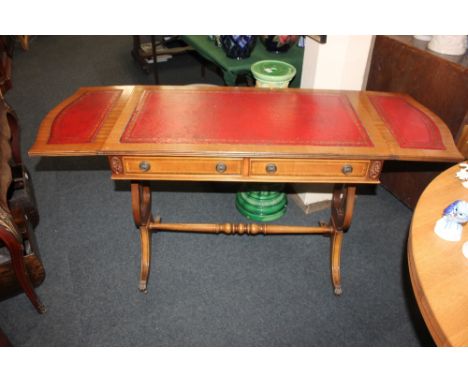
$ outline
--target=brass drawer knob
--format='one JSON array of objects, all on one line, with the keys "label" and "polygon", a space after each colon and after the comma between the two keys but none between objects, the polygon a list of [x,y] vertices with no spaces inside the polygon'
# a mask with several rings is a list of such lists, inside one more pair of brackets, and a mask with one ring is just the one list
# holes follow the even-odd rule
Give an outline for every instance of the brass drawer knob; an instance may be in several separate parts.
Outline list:
[{"label": "brass drawer knob", "polygon": [[216,164],[216,171],[219,173],[224,173],[227,169],[227,165],[225,163],[221,162],[220,162]]},{"label": "brass drawer knob", "polygon": [[351,174],[353,171],[353,166],[348,164],[347,164],[342,167],[342,173],[346,175]]},{"label": "brass drawer knob", "polygon": [[150,170],[151,166],[149,162],[143,161],[141,162],[140,162],[139,166],[140,170],[143,170],[141,171],[146,172]]},{"label": "brass drawer knob", "polygon": [[273,174],[277,172],[277,168],[276,164],[272,163],[270,163],[266,165],[266,172],[269,174]]}]

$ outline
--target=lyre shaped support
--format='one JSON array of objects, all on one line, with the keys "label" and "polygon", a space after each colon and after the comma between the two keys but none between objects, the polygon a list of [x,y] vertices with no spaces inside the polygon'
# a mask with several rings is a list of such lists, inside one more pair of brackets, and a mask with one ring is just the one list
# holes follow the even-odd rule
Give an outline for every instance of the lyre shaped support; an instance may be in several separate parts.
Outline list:
[{"label": "lyre shaped support", "polygon": [[335,187],[333,195],[330,224],[321,223],[317,226],[292,226],[282,225],[231,223],[214,224],[192,223],[162,223],[159,218],[153,219],[151,212],[151,191],[149,185],[134,181],[131,186],[133,215],[135,223],[139,229],[141,241],[141,265],[139,290],[146,293],[151,259],[151,231],[158,231],[195,232],[201,233],[251,235],[264,234],[322,234],[330,236],[331,244],[331,266],[332,280],[335,294],[339,296],[342,292],[341,286],[340,261],[341,247],[344,233],[350,227],[354,204],[356,186],[340,185]]},{"label": "lyre shaped support", "polygon": [[341,264],[341,250],[344,234],[349,228],[351,223],[354,207],[356,186],[342,185],[335,185],[332,198],[331,215],[331,222],[332,232],[330,237],[331,243],[331,275],[335,295],[342,295],[340,262]]}]

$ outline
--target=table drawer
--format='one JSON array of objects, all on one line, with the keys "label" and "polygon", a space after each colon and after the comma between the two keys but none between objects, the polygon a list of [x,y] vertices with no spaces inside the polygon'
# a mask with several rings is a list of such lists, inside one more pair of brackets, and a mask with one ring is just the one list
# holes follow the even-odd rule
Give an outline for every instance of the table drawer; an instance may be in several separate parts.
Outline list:
[{"label": "table drawer", "polygon": [[316,179],[321,177],[326,178],[361,179],[367,178],[370,165],[370,161],[364,160],[353,160],[349,161],[339,160],[289,159],[252,159],[250,163],[250,175],[255,176],[284,177],[301,178],[305,179],[312,178]]},{"label": "table drawer", "polygon": [[169,175],[181,176],[186,175],[211,175],[215,176],[240,175],[242,167],[242,159],[224,158],[191,158],[179,157],[169,158],[163,157],[159,158],[155,157],[122,157],[124,174],[131,175],[137,174]]}]

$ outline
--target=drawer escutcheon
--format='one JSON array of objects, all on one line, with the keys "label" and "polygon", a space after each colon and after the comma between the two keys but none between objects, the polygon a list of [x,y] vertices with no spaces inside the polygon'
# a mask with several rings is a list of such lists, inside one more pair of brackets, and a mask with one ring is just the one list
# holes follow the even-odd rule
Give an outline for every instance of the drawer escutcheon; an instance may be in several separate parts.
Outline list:
[{"label": "drawer escutcheon", "polygon": [[277,165],[274,163],[268,163],[265,168],[267,173],[269,174],[273,174],[277,172]]},{"label": "drawer escutcheon", "polygon": [[224,173],[227,169],[227,165],[225,163],[221,162],[220,162],[216,164],[216,171],[219,173]]},{"label": "drawer escutcheon", "polygon": [[342,170],[343,174],[347,175],[352,173],[353,171],[353,166],[349,164],[345,164],[342,168]]},{"label": "drawer escutcheon", "polygon": [[151,169],[151,165],[150,163],[146,161],[143,161],[139,163],[139,166],[140,170],[144,171],[145,172],[149,171]]}]

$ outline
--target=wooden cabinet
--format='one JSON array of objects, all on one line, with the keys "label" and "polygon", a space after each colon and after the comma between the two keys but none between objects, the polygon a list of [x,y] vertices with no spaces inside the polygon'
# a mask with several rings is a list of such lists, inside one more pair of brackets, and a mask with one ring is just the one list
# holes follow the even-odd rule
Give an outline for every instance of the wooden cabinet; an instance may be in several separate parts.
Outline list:
[{"label": "wooden cabinet", "polygon": [[[409,36],[376,36],[367,86],[367,90],[398,92],[406,93],[437,114],[448,126],[455,140],[459,140],[463,132],[463,128],[468,120],[468,55],[461,57],[441,55],[430,51],[426,48],[427,43],[418,41]],[[404,162],[396,162],[386,161],[381,178],[382,183],[385,187],[410,208],[414,208],[422,192],[435,176],[450,166],[437,164],[419,164]]]}]

